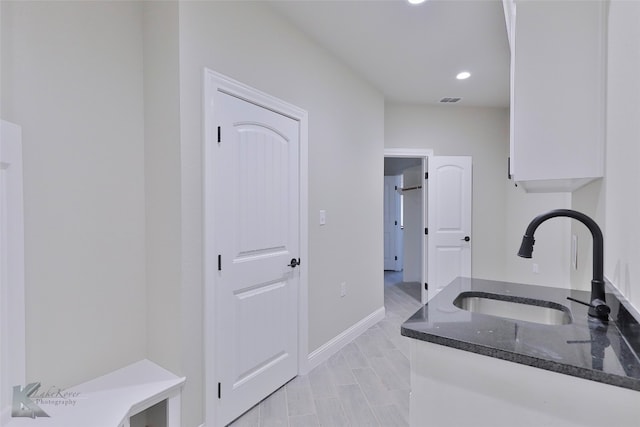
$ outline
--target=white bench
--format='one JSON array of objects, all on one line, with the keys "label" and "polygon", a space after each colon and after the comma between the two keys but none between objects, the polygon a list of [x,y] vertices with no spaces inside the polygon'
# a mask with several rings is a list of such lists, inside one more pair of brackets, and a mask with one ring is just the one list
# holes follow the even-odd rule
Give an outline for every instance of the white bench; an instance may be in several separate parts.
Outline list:
[{"label": "white bench", "polygon": [[[46,396],[43,400],[31,399],[50,416],[34,418],[14,417],[9,420],[8,427],[135,427],[147,425],[147,417],[153,418],[153,426],[180,427],[180,398],[185,379],[177,376],[150,361],[145,359],[105,375],[65,390],[66,399],[62,399],[59,395],[47,400]],[[47,392],[47,388],[41,387],[36,394],[41,395]]]}]

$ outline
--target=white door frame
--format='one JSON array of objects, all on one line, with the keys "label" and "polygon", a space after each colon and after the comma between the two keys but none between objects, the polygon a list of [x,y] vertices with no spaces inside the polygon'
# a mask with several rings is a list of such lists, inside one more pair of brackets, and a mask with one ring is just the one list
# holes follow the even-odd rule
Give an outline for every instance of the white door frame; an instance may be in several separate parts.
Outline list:
[{"label": "white door frame", "polygon": [[217,405],[217,391],[215,365],[215,343],[213,337],[215,333],[215,317],[214,312],[215,302],[216,266],[206,260],[213,259],[215,252],[213,230],[213,215],[215,211],[214,188],[210,183],[214,173],[210,168],[213,152],[209,147],[217,141],[217,131],[212,120],[214,94],[219,91],[226,93],[291,118],[299,122],[299,150],[300,216],[299,220],[300,256],[300,280],[298,296],[298,375],[306,374],[309,370],[308,355],[308,227],[308,113],[300,108],[209,69],[204,68],[203,124],[204,128],[203,154],[203,217],[204,239],[203,243],[204,263],[204,340],[205,378],[205,417],[207,426],[215,426],[215,409]]},{"label": "white door frame", "polygon": [[[393,178],[397,185],[393,195],[394,199],[394,208],[393,217],[397,221],[393,229],[393,243],[394,247],[393,249],[395,260],[393,263],[393,268],[390,270],[397,271],[402,271],[403,261],[403,244],[402,231],[400,227],[401,223],[400,212],[400,206],[401,202],[399,194],[399,176],[385,176],[385,205],[388,189],[386,182],[387,179]],[[385,270],[389,270],[386,258],[387,254],[386,243],[385,245],[385,264],[384,266]],[[384,225],[385,233],[387,230],[387,218],[385,215]],[[385,213],[386,211],[386,205],[385,207]]]},{"label": "white door frame", "polygon": [[[407,158],[421,158],[423,166],[423,174],[427,172],[428,158],[434,155],[432,149],[391,148],[384,148],[384,157]],[[422,260],[421,301],[424,305],[427,301],[428,293],[424,286],[427,281],[427,240],[428,236],[425,235],[421,244],[423,257]],[[424,229],[427,225],[428,210],[427,197],[427,186],[426,184],[422,186],[422,213],[421,218],[422,224],[421,228]]]},{"label": "white door frame", "polygon": [[25,385],[26,359],[25,292],[24,249],[24,210],[23,187],[22,138],[21,127],[12,123],[0,120],[0,182],[3,186],[4,193],[0,195],[0,268],[0,426],[6,425],[10,419],[12,386]]}]

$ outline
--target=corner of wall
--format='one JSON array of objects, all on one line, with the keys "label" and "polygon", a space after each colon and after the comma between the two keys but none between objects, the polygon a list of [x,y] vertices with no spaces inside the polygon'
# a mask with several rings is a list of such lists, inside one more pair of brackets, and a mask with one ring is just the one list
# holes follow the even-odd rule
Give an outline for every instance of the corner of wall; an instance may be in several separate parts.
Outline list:
[{"label": "corner of wall", "polygon": [[147,356],[156,363],[176,373],[181,373],[180,330],[181,321],[180,292],[181,285],[180,266],[180,202],[180,139],[179,90],[178,6],[175,1],[161,2],[144,2],[142,15],[144,74],[144,113],[145,211],[147,326]]},{"label": "corner of wall", "polygon": [[383,306],[373,312],[350,327],[309,354],[307,365],[303,374],[307,373],[327,360],[367,330],[385,318],[385,307]]},{"label": "corner of wall", "polygon": [[640,60],[637,53],[640,48],[640,27],[636,24],[640,18],[640,3],[632,1],[611,1],[609,5],[607,32],[606,142],[605,171],[601,201],[603,205],[604,216],[605,262],[605,274],[637,311],[640,307],[640,248],[637,243],[640,238],[640,200],[637,196],[637,189],[640,184],[640,170],[637,165],[637,160],[640,156],[640,129],[637,125],[637,119],[640,113],[640,84],[636,77],[640,70]]},{"label": "corner of wall", "polygon": [[[575,237],[577,240],[577,268],[573,265],[573,261],[570,262],[570,276],[572,289],[589,290],[591,285],[592,259],[593,248],[592,237],[588,229],[577,221],[572,221],[571,226],[571,238]],[[592,182],[585,186],[573,192],[571,200],[571,209],[584,213],[594,219],[605,233],[604,224],[604,203],[603,180],[600,179]],[[572,251],[571,256],[574,255]]]}]

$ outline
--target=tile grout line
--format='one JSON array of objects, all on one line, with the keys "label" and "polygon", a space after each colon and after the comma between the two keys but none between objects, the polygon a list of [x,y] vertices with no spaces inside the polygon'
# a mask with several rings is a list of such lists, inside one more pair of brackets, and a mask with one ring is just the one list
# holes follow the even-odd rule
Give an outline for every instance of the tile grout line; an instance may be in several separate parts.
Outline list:
[{"label": "tile grout line", "polygon": [[[382,421],[378,416],[370,400],[367,396],[362,387],[357,377],[354,372],[354,376],[356,379],[356,384],[357,382],[359,388],[365,399],[370,410],[380,426],[382,426]],[[373,369],[371,369],[374,374],[379,379],[378,375],[377,375]],[[352,368],[352,372],[353,374],[353,370]]]},{"label": "tile grout line", "polygon": [[[406,425],[409,415],[404,401],[397,395],[405,390],[391,390],[380,375],[371,364],[371,359],[378,357],[383,359],[393,377],[404,378],[401,371],[395,368],[400,368],[397,358],[390,358],[387,351],[380,350],[380,356],[371,355],[371,345],[377,348],[377,344],[381,344],[389,351],[396,351],[402,356],[409,358],[405,353],[405,347],[402,340],[398,340],[402,319],[408,317],[422,305],[412,296],[414,291],[397,285],[403,284],[400,273],[386,275],[385,271],[384,290],[384,299],[387,315],[381,322],[387,321],[383,326],[379,323],[367,329],[373,342],[365,340],[368,352],[363,351],[360,343],[354,343],[355,347],[366,362],[365,366],[352,367],[342,348],[337,354],[341,353],[347,368],[354,380],[364,400],[362,408],[367,408],[372,414],[377,425],[384,427],[382,417],[391,417],[402,421],[400,425]],[[291,403],[289,399],[290,390],[285,386],[284,395],[285,403],[284,407],[287,421],[269,420],[263,412],[263,405],[258,404],[257,427],[266,427],[276,421],[277,425],[285,427],[290,427],[301,424],[301,419],[294,423],[289,413]],[[373,388],[371,398],[365,393],[364,386],[359,380],[355,373],[355,369],[366,369],[370,369],[374,376],[380,383],[382,389]],[[335,383],[329,372],[328,381],[333,384],[335,395],[324,397],[328,399],[336,399],[344,417],[345,426],[351,425],[347,415],[347,411],[338,391],[339,384]],[[313,387],[310,380],[308,386],[311,399],[310,409],[314,412],[305,415],[310,423],[312,418],[321,426]],[[379,396],[383,399],[380,406],[374,406],[371,400],[381,393],[386,393]],[[255,425],[247,419],[242,424],[241,417],[237,419],[238,425]],[[375,409],[387,408],[391,411],[381,411],[379,415]],[[388,341],[388,343],[376,343],[380,340]],[[348,412],[354,417],[355,413]]]},{"label": "tile grout line", "polygon": [[[289,400],[289,391],[287,385],[289,382],[284,386],[285,396],[285,404],[287,419],[287,426],[290,427],[291,425],[291,416],[289,410],[289,405],[290,407]],[[290,382],[293,381],[292,379]]]}]

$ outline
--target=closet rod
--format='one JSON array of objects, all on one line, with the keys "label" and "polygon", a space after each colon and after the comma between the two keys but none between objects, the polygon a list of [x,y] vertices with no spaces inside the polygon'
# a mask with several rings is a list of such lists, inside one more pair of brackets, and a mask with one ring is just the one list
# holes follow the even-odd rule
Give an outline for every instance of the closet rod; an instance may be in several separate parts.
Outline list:
[{"label": "closet rod", "polygon": [[414,186],[410,187],[402,188],[400,190],[404,192],[404,191],[408,191],[417,189],[421,189],[423,187],[421,186]]}]

